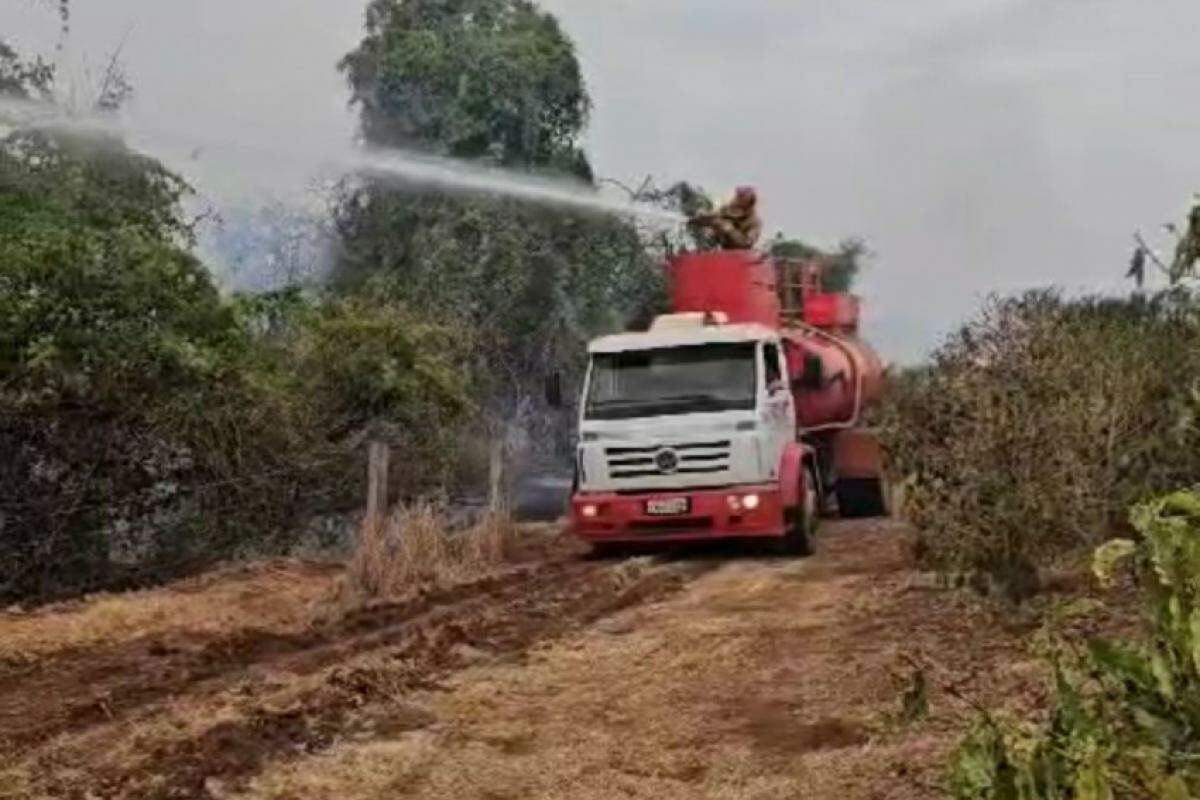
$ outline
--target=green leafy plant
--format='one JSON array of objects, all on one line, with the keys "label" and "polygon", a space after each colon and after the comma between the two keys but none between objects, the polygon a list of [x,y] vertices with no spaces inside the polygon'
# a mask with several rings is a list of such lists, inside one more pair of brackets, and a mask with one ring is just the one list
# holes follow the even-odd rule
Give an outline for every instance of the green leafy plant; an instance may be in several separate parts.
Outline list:
[{"label": "green leafy plant", "polygon": [[1146,642],[1091,640],[1082,649],[1064,644],[1053,652],[1053,707],[1048,721],[1041,725],[1018,724],[987,715],[978,721],[956,753],[949,779],[954,797],[1024,800],[1136,798],[1188,798],[1200,791],[1200,492],[1181,492],[1137,506],[1131,514],[1132,525],[1141,538],[1136,548],[1127,541],[1103,548],[1097,555],[1097,572],[1109,578],[1122,557],[1133,558],[1146,601],[1152,633]]}]

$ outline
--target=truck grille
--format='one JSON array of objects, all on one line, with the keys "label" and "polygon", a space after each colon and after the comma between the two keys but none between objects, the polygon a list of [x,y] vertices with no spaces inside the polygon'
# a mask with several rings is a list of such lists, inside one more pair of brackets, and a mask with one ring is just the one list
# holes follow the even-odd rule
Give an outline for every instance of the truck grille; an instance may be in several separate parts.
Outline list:
[{"label": "truck grille", "polygon": [[669,444],[635,447],[608,447],[605,452],[609,474],[612,479],[627,479],[673,475],[718,474],[730,470],[731,441],[716,441],[679,444]]}]

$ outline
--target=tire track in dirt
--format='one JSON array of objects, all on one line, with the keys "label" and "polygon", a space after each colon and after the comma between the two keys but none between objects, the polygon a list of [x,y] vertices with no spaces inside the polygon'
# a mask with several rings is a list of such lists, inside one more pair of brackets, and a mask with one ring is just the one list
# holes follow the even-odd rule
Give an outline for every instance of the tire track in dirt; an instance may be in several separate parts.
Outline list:
[{"label": "tire track in dirt", "polygon": [[227,635],[195,635],[151,636],[105,647],[66,652],[0,677],[0,728],[6,748],[18,754],[64,731],[78,732],[94,725],[107,723],[161,699],[213,681],[220,685],[235,680],[243,670],[295,658],[317,670],[327,658],[347,657],[356,651],[385,644],[389,632],[436,608],[502,592],[507,586],[520,585],[541,573],[556,574],[564,565],[553,562],[525,567],[444,590],[426,592],[403,602],[383,604],[349,613],[334,623],[290,635],[246,628]]},{"label": "tire track in dirt", "polygon": [[[151,704],[206,684],[213,691],[240,679],[247,669],[292,661],[318,670],[331,659],[348,657],[359,650],[385,645],[389,631],[433,610],[498,593],[531,580],[551,579],[580,558],[578,548],[560,538],[521,546],[508,569],[452,586],[424,589],[401,601],[373,603],[366,607],[337,612],[337,618],[316,622],[294,631],[267,630],[250,626],[208,633],[185,629],[121,640],[106,646],[89,646],[57,651],[54,655],[21,663],[0,663],[0,752],[22,753],[59,734],[110,723]],[[203,594],[203,589],[185,585],[168,590],[178,594]]]},{"label": "tire track in dirt", "polygon": [[[256,774],[265,763],[322,751],[365,720],[375,723],[370,709],[388,705],[386,724],[395,729],[418,727],[429,722],[396,701],[414,688],[430,688],[471,660],[464,652],[504,658],[519,657],[533,645],[559,637],[621,609],[673,594],[695,577],[715,567],[716,563],[650,564],[646,561],[609,563],[566,558],[414,601],[365,611],[342,620],[335,629],[306,637],[274,637],[266,641],[230,641],[214,661],[216,676],[202,677],[182,671],[196,653],[166,655],[182,672],[163,674],[148,687],[136,688],[137,673],[107,685],[130,687],[120,706],[73,718],[56,717],[51,725],[42,725],[24,747],[39,795],[53,797],[138,798],[145,797],[212,798],[214,781],[235,786]],[[136,736],[139,719],[151,723],[182,695],[196,713],[229,706],[233,694],[247,710],[234,719],[215,723],[195,735],[138,742],[139,759],[121,764],[109,763],[106,751],[48,741],[50,729],[85,742],[87,727]],[[292,693],[282,708],[273,702],[280,684],[294,681],[303,688]],[[145,642],[131,652],[146,658]]]},{"label": "tire track in dirt", "polygon": [[[380,800],[401,796],[430,800],[605,800],[628,797],[680,800],[705,797],[747,800],[874,798],[921,800],[940,796],[940,769],[972,712],[940,687],[965,682],[969,695],[1027,698],[1040,677],[1029,669],[1025,627],[1002,625],[1010,613],[965,594],[929,587],[912,563],[910,532],[896,524],[855,522],[826,525],[813,560],[764,558],[745,553],[712,560],[715,569],[664,602],[632,610],[548,645],[520,663],[483,663],[450,676],[436,691],[414,691],[406,697],[434,721],[347,737],[314,758],[289,758],[267,763],[249,786],[231,786],[231,797],[259,800],[310,798]],[[904,719],[902,700],[919,675],[927,691],[925,711]]]}]

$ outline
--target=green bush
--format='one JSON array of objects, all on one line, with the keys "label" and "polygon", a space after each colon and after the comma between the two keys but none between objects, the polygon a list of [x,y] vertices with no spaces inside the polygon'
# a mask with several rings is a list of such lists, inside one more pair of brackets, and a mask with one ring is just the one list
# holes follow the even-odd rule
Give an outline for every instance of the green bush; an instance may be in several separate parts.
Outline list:
[{"label": "green bush", "polygon": [[949,779],[953,795],[964,800],[1107,800],[1111,798],[1160,798],[1183,800],[1200,794],[1200,492],[1180,492],[1136,507],[1132,514],[1133,527],[1142,538],[1138,547],[1129,541],[1117,542],[1098,552],[1097,572],[1101,579],[1109,578],[1120,555],[1136,553],[1136,570],[1145,593],[1152,631],[1145,643],[1092,640],[1081,651],[1064,646],[1053,654],[1054,698],[1049,720],[1039,725],[1017,725],[987,715],[977,723],[956,754]]},{"label": "green bush", "polygon": [[176,210],[187,186],[153,161],[134,155],[115,142],[86,143],[23,133],[0,143],[0,352],[1,403],[6,410],[35,409],[82,402],[128,406],[128,399],[145,393],[150,386],[186,385],[217,377],[227,352],[245,346],[230,308],[223,303],[204,266],[187,251],[191,232]]},{"label": "green bush", "polygon": [[365,435],[386,439],[399,448],[393,471],[394,491],[409,497],[444,489],[456,464],[462,428],[475,417],[466,369],[474,340],[470,330],[432,322],[395,300],[371,295],[354,295],[347,297],[327,297],[307,307],[295,317],[292,329],[283,344],[283,353],[298,381],[297,388],[312,404],[325,437],[331,441],[352,441]]},{"label": "green bush", "polygon": [[191,230],[179,207],[187,185],[157,164],[114,143],[21,133],[0,142],[0,454],[0,600],[47,597],[158,580],[241,553],[285,549],[313,518],[353,508],[361,493],[361,430],[380,417],[427,446],[412,459],[437,451],[426,444],[463,410],[457,365],[462,339],[393,303],[302,297],[298,292],[233,301],[221,296],[204,266],[190,252]]},{"label": "green bush", "polygon": [[646,256],[635,230],[621,221],[501,199],[407,194],[373,186],[343,198],[338,218],[345,258],[336,275],[341,292],[393,299],[429,311],[461,330],[488,332],[475,338],[470,368],[476,380],[475,396],[490,403],[499,415],[510,414],[521,399],[539,395],[544,376],[550,370],[579,368],[589,336],[621,328],[640,302],[659,286],[659,272]]},{"label": "green bush", "polygon": [[[583,368],[586,339],[616,329],[645,310],[662,288],[661,270],[648,254],[635,221],[493,194],[468,194],[367,173],[343,181],[333,210],[338,254],[331,278],[342,292],[369,290],[431,313],[458,329],[478,331],[467,370],[483,428],[526,431],[527,441],[548,455],[569,453],[569,415],[554,413],[540,402],[546,374],[557,371],[577,380]],[[528,0],[458,0],[448,3],[370,0],[363,39],[341,62],[366,143],[460,159],[467,165],[506,168],[572,184],[581,192],[597,188],[582,143],[591,104],[574,45],[555,17]]]},{"label": "green bush", "polygon": [[925,562],[952,573],[985,573],[1018,598],[1036,586],[1036,569],[1062,556],[1084,553],[1124,525],[1124,508],[1157,493],[1194,481],[1200,471],[1200,307],[1188,294],[1178,291],[1151,297],[1066,300],[1049,290],[989,302],[981,314],[935,353],[929,365],[896,378],[882,421],[891,461],[906,481],[906,513],[920,529]]}]

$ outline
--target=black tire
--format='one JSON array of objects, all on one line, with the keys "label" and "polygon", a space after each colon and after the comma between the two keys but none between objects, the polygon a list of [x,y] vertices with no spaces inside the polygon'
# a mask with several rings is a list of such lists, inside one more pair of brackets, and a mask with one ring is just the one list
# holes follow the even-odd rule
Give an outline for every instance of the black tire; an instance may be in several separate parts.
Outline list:
[{"label": "black tire", "polygon": [[882,479],[874,478],[864,479],[838,479],[836,486],[836,491],[839,511],[841,517],[849,519],[884,517],[888,515],[884,484]]},{"label": "black tire", "polygon": [[802,503],[796,508],[789,510],[786,514],[787,533],[778,543],[778,552],[784,555],[805,557],[814,554],[813,544],[819,521],[820,506],[819,489],[813,472],[809,466],[804,469],[804,482],[801,488]]}]

